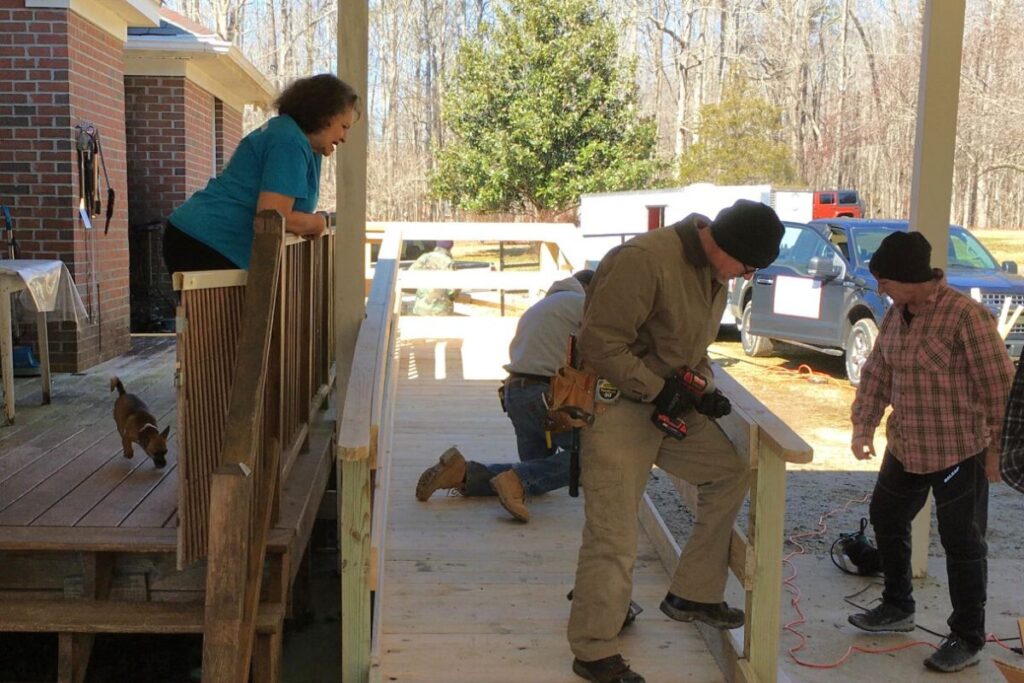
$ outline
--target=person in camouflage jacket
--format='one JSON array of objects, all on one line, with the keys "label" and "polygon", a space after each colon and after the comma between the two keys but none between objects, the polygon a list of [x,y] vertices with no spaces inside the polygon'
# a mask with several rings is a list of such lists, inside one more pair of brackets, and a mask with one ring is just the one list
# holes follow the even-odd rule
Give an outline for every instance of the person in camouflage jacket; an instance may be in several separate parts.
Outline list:
[{"label": "person in camouflage jacket", "polygon": [[[444,289],[417,289],[412,315],[423,316],[444,316],[453,314],[453,301],[457,291]],[[453,245],[452,241],[438,241],[434,250],[420,255],[408,269],[413,270],[454,270],[453,261],[450,251]]]}]

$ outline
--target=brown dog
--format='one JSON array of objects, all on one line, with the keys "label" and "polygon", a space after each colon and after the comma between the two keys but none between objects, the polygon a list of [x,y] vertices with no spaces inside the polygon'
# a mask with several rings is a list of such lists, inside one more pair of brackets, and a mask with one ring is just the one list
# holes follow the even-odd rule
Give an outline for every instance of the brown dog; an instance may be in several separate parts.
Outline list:
[{"label": "brown dog", "polygon": [[121,436],[125,458],[133,458],[133,442],[137,442],[152,459],[156,468],[162,468],[166,465],[167,439],[170,427],[168,426],[161,432],[156,424],[157,420],[148,410],[147,405],[137,396],[126,392],[118,377],[112,377],[110,381],[110,391],[118,390],[119,395],[114,405],[113,415],[118,431]]}]

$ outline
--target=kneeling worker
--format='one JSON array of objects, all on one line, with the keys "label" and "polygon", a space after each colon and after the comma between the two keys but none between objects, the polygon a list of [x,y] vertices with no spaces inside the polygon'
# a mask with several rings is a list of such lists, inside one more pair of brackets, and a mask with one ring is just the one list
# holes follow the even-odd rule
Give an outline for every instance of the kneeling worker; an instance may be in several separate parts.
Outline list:
[{"label": "kneeling worker", "polygon": [[610,251],[599,264],[588,297],[578,345],[585,367],[615,385],[620,396],[602,395],[610,401],[589,428],[582,429],[581,478],[586,514],[568,631],[575,674],[595,683],[644,683],[622,658],[618,635],[629,606],[638,535],[638,510],[653,464],[697,486],[699,502],[694,529],[684,549],[661,609],[671,619],[688,622],[698,620],[722,629],[743,626],[745,614],[722,601],[727,578],[731,529],[748,488],[749,467],[713,419],[731,411],[728,400],[714,388],[707,348],[714,341],[726,303],[727,283],[731,277],[751,277],[756,268],[768,266],[777,256],[784,229],[775,212],[764,204],[743,200],[720,212],[713,222],[695,213],[671,226],[641,235]]},{"label": "kneeling worker", "polygon": [[546,398],[551,378],[565,362],[568,337],[577,332],[582,318],[586,290],[594,271],[582,270],[571,277],[554,283],[543,298],[527,310],[520,319],[509,349],[510,361],[505,367],[509,374],[502,389],[503,404],[515,431],[520,463],[487,464],[466,460],[454,445],[443,453],[438,463],[422,473],[416,488],[416,498],[425,502],[437,489],[453,489],[465,496],[498,496],[500,504],[517,520],[528,522],[530,516],[525,500],[526,495],[537,495],[568,486],[571,432],[549,434],[545,432]]}]

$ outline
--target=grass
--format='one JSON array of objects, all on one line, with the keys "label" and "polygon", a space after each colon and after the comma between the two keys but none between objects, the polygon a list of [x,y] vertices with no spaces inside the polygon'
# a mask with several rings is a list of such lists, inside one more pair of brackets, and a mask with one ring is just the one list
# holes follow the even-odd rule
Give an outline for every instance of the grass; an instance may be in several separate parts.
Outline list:
[{"label": "grass", "polygon": [[1014,261],[1024,269],[1024,231],[1012,230],[976,230],[972,232],[992,254],[998,262],[1009,261]]}]

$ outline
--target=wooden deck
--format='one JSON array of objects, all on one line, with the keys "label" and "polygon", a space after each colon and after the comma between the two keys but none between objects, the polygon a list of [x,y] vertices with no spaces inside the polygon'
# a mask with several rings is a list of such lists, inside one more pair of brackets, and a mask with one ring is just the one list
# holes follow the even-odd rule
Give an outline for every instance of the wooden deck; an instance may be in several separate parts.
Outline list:
[{"label": "wooden deck", "polygon": [[[174,337],[133,337],[132,351],[81,373],[55,375],[52,405],[42,406],[39,378],[17,378],[15,386],[18,408],[16,424],[0,427],[0,597],[62,599],[81,593],[82,554],[114,553],[117,557],[112,595],[115,599],[202,602],[206,564],[200,563],[183,571],[176,571],[178,484],[175,429]],[[332,463],[333,413],[324,411],[310,429],[309,449],[299,454],[282,490],[281,518],[270,534],[268,550],[279,567],[269,590],[285,591],[296,573],[315,518]],[[137,444],[133,459],[124,459],[112,412],[115,395],[109,391],[109,377],[119,376],[127,391],[143,396],[161,426],[171,425],[166,467],[158,470]]]},{"label": "wooden deck", "polygon": [[[582,499],[571,499],[564,490],[528,500],[533,519],[526,525],[513,521],[494,499],[469,499],[438,494],[424,504],[415,500],[413,490],[418,476],[448,446],[456,443],[467,457],[484,462],[516,461],[514,431],[498,405],[496,392],[515,319],[445,319],[403,318],[399,391],[390,479],[384,579],[382,590],[381,680],[405,683],[467,682],[510,683],[568,683],[581,680],[571,672],[572,657],[565,634],[570,605],[565,596],[572,586],[583,519]],[[657,608],[670,582],[651,543],[641,534],[633,597],[646,610],[623,635],[624,656],[652,683],[722,681],[723,677],[694,626],[670,621]]]},{"label": "wooden deck", "polygon": [[[136,337],[131,352],[84,372],[57,378],[52,406],[40,406],[39,379],[17,379],[18,418],[14,425],[0,428],[0,544],[8,546],[21,536],[30,545],[50,537],[63,546],[65,540],[78,537],[80,542],[112,543],[136,529],[163,530],[148,536],[154,540],[165,536],[173,547],[177,505],[177,471],[175,438],[174,343],[173,337]],[[134,459],[125,459],[112,414],[115,395],[109,391],[109,378],[118,375],[128,391],[144,397],[162,428],[171,425],[167,466],[159,471],[138,445]]]}]

